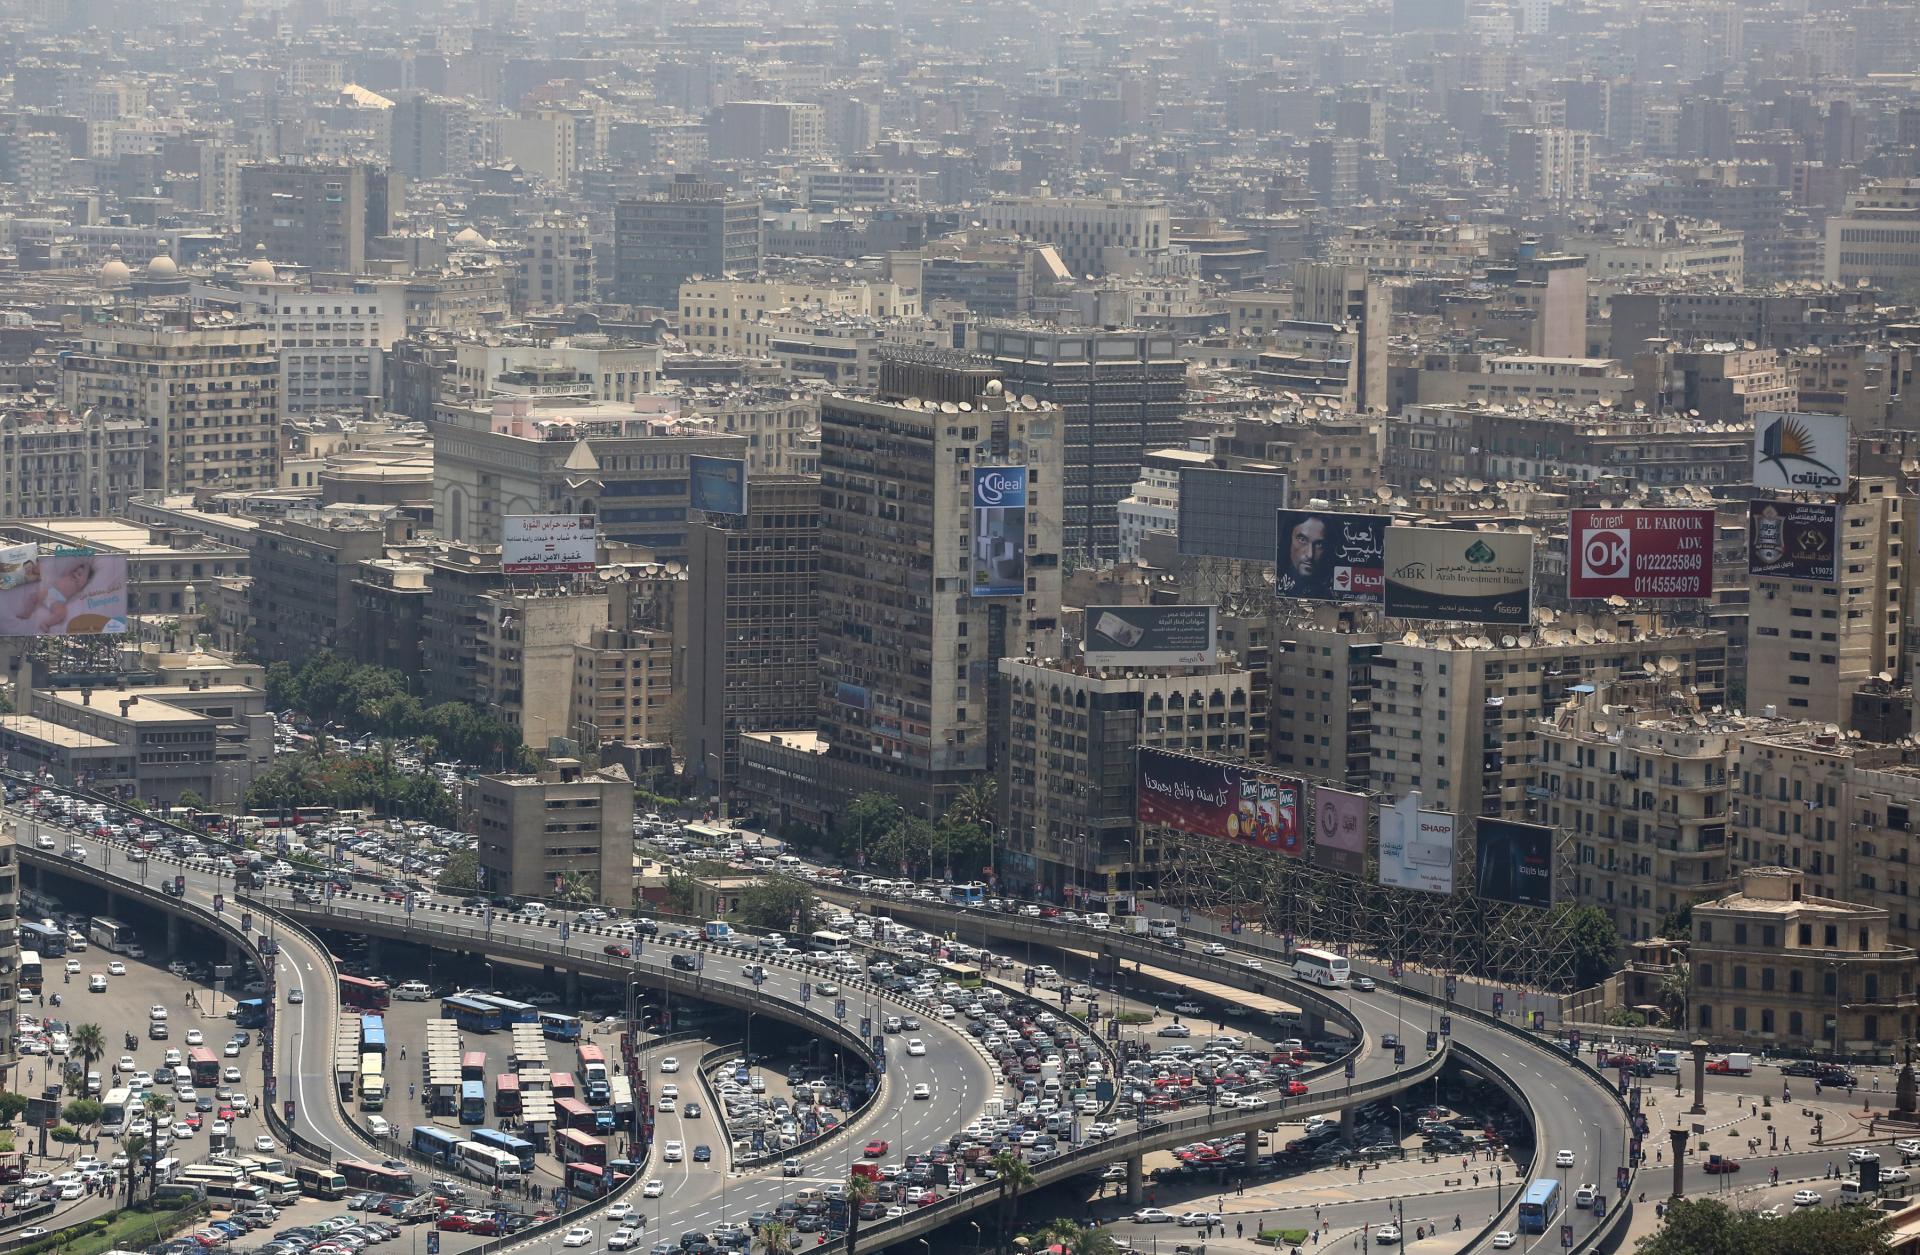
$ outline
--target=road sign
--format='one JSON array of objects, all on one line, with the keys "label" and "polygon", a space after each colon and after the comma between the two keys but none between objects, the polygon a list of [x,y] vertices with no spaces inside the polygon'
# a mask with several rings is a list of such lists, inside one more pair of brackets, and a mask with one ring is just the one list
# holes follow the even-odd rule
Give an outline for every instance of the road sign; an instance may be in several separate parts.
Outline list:
[{"label": "road sign", "polygon": [[290,1099],[284,1102],[283,1107],[283,1117],[290,1124],[294,1121],[296,1112],[296,1102]]},{"label": "road sign", "polygon": [[1445,986],[1446,998],[1450,1001],[1454,999],[1457,991],[1457,978],[1453,975],[1449,974],[1446,978]]},{"label": "road sign", "polygon": [[1346,1079],[1350,1081],[1354,1079],[1355,1075],[1355,1063],[1350,1057],[1345,1061],[1344,1068]]},{"label": "road sign", "polygon": [[1495,1015],[1500,1015],[1504,1013],[1504,992],[1495,990],[1492,994],[1492,1010]]},{"label": "road sign", "polygon": [[800,998],[803,1003],[810,1001],[812,994],[813,987],[811,981],[802,981],[800,988]]},{"label": "road sign", "polygon": [[437,1230],[429,1230],[426,1236],[426,1249],[427,1255],[439,1255],[440,1247],[439,1235]]},{"label": "road sign", "polygon": [[872,1022],[870,1017],[863,1016],[860,1022],[860,1034],[862,1038],[870,1038],[872,1035]]},{"label": "road sign", "polygon": [[1561,1224],[1561,1245],[1563,1249],[1571,1249],[1574,1244],[1574,1228],[1572,1224]]},{"label": "road sign", "polygon": [[1451,1030],[1451,1015],[1441,1015],[1439,1022],[1439,1031],[1442,1036],[1450,1036]]},{"label": "road sign", "polygon": [[844,1020],[847,1014],[847,1001],[843,998],[839,998],[835,1000],[834,1012],[837,1019]]},{"label": "road sign", "polygon": [[1596,1194],[1592,1209],[1593,1217],[1596,1221],[1605,1218],[1607,1209],[1606,1196]]},{"label": "road sign", "polygon": [[1426,1034],[1426,1048],[1429,1053],[1437,1051],[1438,1045],[1438,1032],[1430,1030]]},{"label": "road sign", "polygon": [[1619,1165],[1616,1170],[1616,1189],[1624,1193],[1628,1189],[1630,1173],[1628,1168],[1624,1165]]},{"label": "road sign", "polygon": [[1404,1067],[1406,1059],[1406,1047],[1402,1044],[1397,1044],[1394,1048],[1395,1067]]}]

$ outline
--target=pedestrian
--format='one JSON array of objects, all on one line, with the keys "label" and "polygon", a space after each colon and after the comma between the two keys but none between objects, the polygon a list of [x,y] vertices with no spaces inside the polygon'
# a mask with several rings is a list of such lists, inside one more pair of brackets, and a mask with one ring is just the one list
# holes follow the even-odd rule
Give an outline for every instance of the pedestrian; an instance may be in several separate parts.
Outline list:
[{"label": "pedestrian", "polygon": [[1480,1182],[1480,1177],[1478,1173],[1473,1173],[1473,1183],[1477,1188]]},{"label": "pedestrian", "polygon": [[1787,1135],[1784,1140],[1784,1150],[1788,1152],[1792,1152],[1791,1136]]},{"label": "pedestrian", "polygon": [[1244,1222],[1236,1222],[1236,1238],[1244,1238]]}]

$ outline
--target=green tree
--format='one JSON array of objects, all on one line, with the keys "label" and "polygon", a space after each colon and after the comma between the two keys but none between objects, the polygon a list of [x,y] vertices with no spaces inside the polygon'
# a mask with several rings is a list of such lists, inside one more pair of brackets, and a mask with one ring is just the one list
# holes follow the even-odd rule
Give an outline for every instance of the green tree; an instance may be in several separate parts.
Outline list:
[{"label": "green tree", "polygon": [[1667,1027],[1685,1028],[1687,1024],[1687,1012],[1690,996],[1690,963],[1677,962],[1660,979],[1655,991],[1655,1000],[1662,1010]]},{"label": "green tree", "polygon": [[772,1221],[762,1226],[758,1233],[766,1255],[795,1255],[796,1241],[796,1231],[787,1224],[777,1221]]},{"label": "green tree", "polygon": [[84,1071],[90,1070],[97,1061],[104,1057],[106,1046],[103,1031],[97,1023],[83,1023],[74,1027],[70,1035],[70,1052],[80,1058]]},{"label": "green tree", "polygon": [[816,928],[814,895],[805,882],[791,876],[771,876],[750,887],[740,895],[738,916],[744,923],[757,927],[784,932],[809,933]]},{"label": "green tree", "polygon": [[194,790],[184,789],[179,795],[177,804],[181,807],[196,810],[204,809],[204,801]]},{"label": "green tree", "polygon": [[564,904],[583,906],[593,903],[598,897],[598,887],[596,878],[585,873],[576,871],[563,874],[555,896],[557,901]]},{"label": "green tree", "polygon": [[674,913],[685,915],[693,913],[698,899],[698,890],[697,883],[693,877],[670,871],[663,893],[667,904]]},{"label": "green tree", "polygon": [[104,1115],[104,1105],[97,1100],[86,1098],[78,1098],[70,1101],[62,1108],[61,1116],[67,1123],[77,1126],[97,1125]]},{"label": "green tree", "polygon": [[466,893],[480,888],[480,868],[476,853],[471,850],[462,850],[452,854],[442,868],[437,881],[438,888],[448,891]]},{"label": "green tree", "polygon": [[994,1155],[989,1164],[1000,1195],[1000,1230],[1002,1246],[1007,1242],[1017,1214],[1019,1195],[1034,1184],[1034,1174],[1024,1159],[1009,1151],[1003,1151]]},{"label": "green tree", "polygon": [[1043,1226],[1035,1235],[1038,1246],[1045,1247],[1059,1244],[1068,1255],[1118,1255],[1121,1249],[1110,1232],[1103,1228],[1087,1228],[1067,1219],[1057,1219]]},{"label": "green tree", "polygon": [[872,853],[883,836],[898,824],[901,809],[900,804],[892,795],[878,791],[861,794],[847,809],[843,821],[836,830],[838,852],[849,862],[857,852],[864,850],[872,863]]},{"label": "green tree", "polygon": [[1690,939],[1693,903],[1689,902],[1663,917],[1657,935],[1672,940]]},{"label": "green tree", "polygon": [[28,1104],[27,1096],[11,1092],[0,1092],[0,1123],[10,1125],[16,1122],[24,1113]]},{"label": "green tree", "polygon": [[1618,970],[1621,937],[1616,926],[1603,910],[1594,906],[1580,906],[1566,911],[1559,921],[1560,947],[1572,955],[1576,988],[1585,988],[1598,984]]},{"label": "green tree", "polygon": [[995,822],[998,780],[991,776],[981,776],[965,785],[957,792],[944,817],[947,821],[984,830]]},{"label": "green tree", "polygon": [[[125,1178],[126,1200],[128,1207],[134,1203],[135,1182],[139,1177],[142,1167],[142,1158],[148,1147],[148,1138],[142,1133],[129,1133],[122,1141],[121,1148],[128,1158],[129,1164]],[[147,1173],[150,1180],[151,1169]]]},{"label": "green tree", "polygon": [[857,1249],[861,1207],[875,1197],[875,1182],[865,1176],[850,1174],[847,1181],[846,1192],[847,1214],[846,1249],[847,1255],[854,1255]]},{"label": "green tree", "polygon": [[1684,1199],[1669,1204],[1659,1230],[1639,1240],[1635,1255],[1871,1255],[1888,1249],[1890,1228],[1886,1214],[1872,1208],[1797,1208],[1777,1218],[1734,1209],[1714,1199]]}]

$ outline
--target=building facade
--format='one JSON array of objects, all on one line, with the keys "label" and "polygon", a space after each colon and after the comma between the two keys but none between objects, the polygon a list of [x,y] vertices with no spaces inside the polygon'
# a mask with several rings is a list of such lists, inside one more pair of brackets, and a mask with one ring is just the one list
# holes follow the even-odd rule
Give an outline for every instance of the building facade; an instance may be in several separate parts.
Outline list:
[{"label": "building facade", "polygon": [[538,774],[482,775],[475,790],[477,850],[483,888],[491,892],[549,899],[576,885],[601,904],[629,908],[633,901],[633,783],[617,765],[588,772],[574,759],[554,759]]}]

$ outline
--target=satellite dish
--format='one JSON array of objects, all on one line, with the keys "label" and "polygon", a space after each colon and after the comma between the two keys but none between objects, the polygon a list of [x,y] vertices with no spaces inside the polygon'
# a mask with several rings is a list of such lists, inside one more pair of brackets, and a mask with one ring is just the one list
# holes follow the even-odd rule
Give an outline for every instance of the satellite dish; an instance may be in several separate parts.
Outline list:
[{"label": "satellite dish", "polygon": [[1431,479],[1423,478],[1419,481],[1419,487],[1423,490],[1430,491],[1434,490],[1435,484]]},{"label": "satellite dish", "polygon": [[664,564],[667,574],[672,575],[680,574],[682,570],[682,564],[679,560],[673,559],[669,559]]},{"label": "satellite dish", "polygon": [[1040,409],[1040,403],[1038,399],[1030,394],[1022,394],[1020,398],[1020,405],[1025,410],[1032,411]]},{"label": "satellite dish", "polygon": [[1681,667],[1678,659],[1672,656],[1663,656],[1658,659],[1658,667],[1661,674],[1672,675],[1679,673]]},{"label": "satellite dish", "polygon": [[1538,613],[1539,621],[1544,624],[1551,624],[1557,619],[1557,611],[1550,607],[1542,607]]},{"label": "satellite dish", "polygon": [[1469,490],[1476,493],[1484,491],[1486,487],[1485,481],[1478,478],[1472,478],[1468,483]]},{"label": "satellite dish", "polygon": [[1612,725],[1610,720],[1598,717],[1593,720],[1592,725],[1595,732],[1604,735],[1608,733],[1612,730]]},{"label": "satellite dish", "polygon": [[1650,676],[1656,674],[1658,670],[1655,663],[1651,660],[1643,661],[1643,669]]},{"label": "satellite dish", "polygon": [[1420,637],[1418,633],[1410,630],[1403,635],[1401,643],[1408,646],[1416,646],[1420,644]]},{"label": "satellite dish", "polygon": [[1877,673],[1877,678],[1883,683],[1891,683],[1894,678],[1893,673],[1887,670],[1883,670]]},{"label": "satellite dish", "polygon": [[947,414],[955,414],[959,412],[958,408],[953,402],[940,402],[940,412]]},{"label": "satellite dish", "polygon": [[1703,728],[1707,727],[1709,722],[1705,715],[1696,712],[1692,717],[1692,721],[1696,727]]},{"label": "satellite dish", "polygon": [[1841,731],[1840,727],[1836,724],[1829,723],[1824,726],[1823,730],[1824,734],[1830,737],[1838,737]]},{"label": "satellite dish", "polygon": [[921,407],[921,401],[916,397],[910,396],[903,399],[901,403],[903,407],[912,410],[919,410]]},{"label": "satellite dish", "polygon": [[1374,495],[1377,500],[1384,503],[1391,501],[1393,494],[1391,489],[1383,486],[1374,488]]},{"label": "satellite dish", "polygon": [[1613,633],[1604,628],[1597,628],[1592,630],[1592,636],[1594,641],[1602,643],[1613,641]]},{"label": "satellite dish", "polygon": [[1617,594],[1607,597],[1607,604],[1617,608],[1626,608],[1629,604],[1627,599]]},{"label": "satellite dish", "polygon": [[1503,635],[1501,642],[1502,646],[1507,649],[1513,649],[1519,646],[1519,641],[1514,635]]},{"label": "satellite dish", "polygon": [[1575,629],[1575,639],[1582,644],[1589,644],[1594,642],[1595,638],[1594,630],[1589,626],[1582,624]]},{"label": "satellite dish", "polygon": [[957,407],[961,413],[969,413],[973,411],[973,406],[971,402],[961,401]]}]

